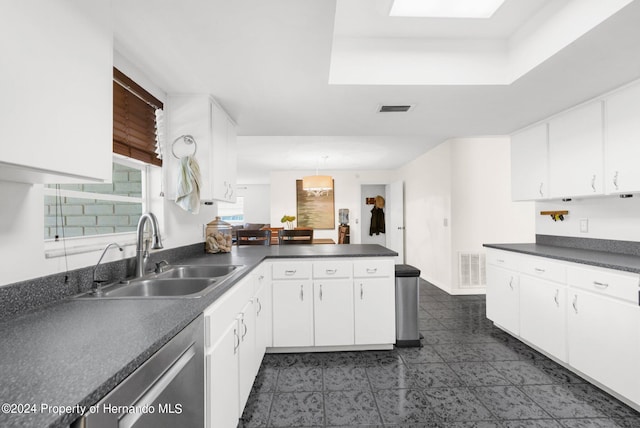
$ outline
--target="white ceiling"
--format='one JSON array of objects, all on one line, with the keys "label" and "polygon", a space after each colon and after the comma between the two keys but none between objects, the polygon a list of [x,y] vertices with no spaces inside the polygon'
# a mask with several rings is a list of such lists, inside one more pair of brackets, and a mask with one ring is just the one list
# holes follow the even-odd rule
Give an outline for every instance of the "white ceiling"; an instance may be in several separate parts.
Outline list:
[{"label": "white ceiling", "polygon": [[[115,49],[137,66],[165,92],[205,92],[213,94],[238,124],[239,183],[268,182],[268,171],[301,169],[301,175],[317,169],[340,170],[390,169],[398,167],[449,138],[506,134],[640,77],[640,0],[507,0],[490,21],[387,17],[390,0],[136,0],[114,0]],[[413,110],[405,114],[376,114],[379,104],[414,104]]]}]

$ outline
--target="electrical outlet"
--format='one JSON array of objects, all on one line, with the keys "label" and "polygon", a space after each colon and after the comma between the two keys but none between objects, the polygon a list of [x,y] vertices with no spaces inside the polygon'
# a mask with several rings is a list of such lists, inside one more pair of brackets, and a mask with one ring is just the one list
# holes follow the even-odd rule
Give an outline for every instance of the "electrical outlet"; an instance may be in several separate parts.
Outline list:
[{"label": "electrical outlet", "polygon": [[588,233],[589,226],[588,223],[588,219],[580,219],[580,232],[583,233]]}]

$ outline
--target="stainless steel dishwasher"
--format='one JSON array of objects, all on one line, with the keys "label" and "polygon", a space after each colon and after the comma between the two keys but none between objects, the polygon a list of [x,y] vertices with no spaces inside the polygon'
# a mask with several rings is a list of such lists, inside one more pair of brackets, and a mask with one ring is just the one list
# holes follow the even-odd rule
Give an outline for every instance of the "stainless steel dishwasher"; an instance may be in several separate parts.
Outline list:
[{"label": "stainless steel dishwasher", "polygon": [[72,424],[72,428],[117,428],[200,427],[204,427],[204,345],[203,316],[200,315],[99,402],[87,413]]}]

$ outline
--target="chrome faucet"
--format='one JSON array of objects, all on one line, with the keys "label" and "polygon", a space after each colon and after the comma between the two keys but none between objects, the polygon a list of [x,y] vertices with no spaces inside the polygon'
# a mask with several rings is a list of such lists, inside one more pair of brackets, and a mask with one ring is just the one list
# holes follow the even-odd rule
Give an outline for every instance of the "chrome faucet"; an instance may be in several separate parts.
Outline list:
[{"label": "chrome faucet", "polygon": [[146,270],[146,264],[149,257],[148,248],[144,247],[143,237],[144,233],[144,227],[147,220],[150,222],[152,234],[152,249],[163,249],[160,233],[158,222],[156,216],[150,212],[146,212],[140,218],[137,227],[136,261],[134,277],[138,278],[144,275]]},{"label": "chrome faucet", "polygon": [[122,253],[123,249],[118,243],[114,242],[107,245],[103,251],[96,265],[94,266],[93,271],[92,280],[93,278],[92,286],[93,292],[99,295],[101,291],[100,288],[100,283],[103,282],[98,280],[96,276],[97,269],[107,251],[111,246],[116,246]]}]

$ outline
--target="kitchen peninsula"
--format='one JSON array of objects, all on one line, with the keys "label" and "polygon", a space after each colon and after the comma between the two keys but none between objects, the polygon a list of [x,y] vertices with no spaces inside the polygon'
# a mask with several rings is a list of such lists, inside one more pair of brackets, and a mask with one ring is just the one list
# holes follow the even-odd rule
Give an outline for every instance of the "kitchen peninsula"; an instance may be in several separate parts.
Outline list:
[{"label": "kitchen peninsula", "polygon": [[[79,409],[93,406],[194,320],[204,313],[213,321],[224,318],[226,313],[237,315],[233,302],[247,290],[250,301],[255,301],[253,291],[259,291],[255,281],[261,281],[267,287],[265,297],[260,300],[260,309],[273,314],[273,331],[269,328],[260,343],[271,351],[277,350],[272,342],[280,330],[280,338],[286,339],[287,331],[278,329],[277,299],[270,305],[273,289],[280,281],[276,275],[288,275],[287,271],[295,270],[293,281],[297,289],[303,281],[303,298],[317,306],[322,298],[328,303],[334,288],[349,287],[353,299],[367,299],[370,290],[381,285],[391,298],[382,293],[393,316],[393,258],[397,253],[377,245],[309,245],[305,246],[235,247],[230,254],[202,254],[179,260],[168,260],[173,264],[214,265],[236,265],[244,267],[202,298],[65,299],[2,322],[0,326],[0,375],[3,380],[0,389],[0,398],[3,403],[16,404],[15,411],[0,413],[0,425],[11,426],[15,425],[65,427],[81,416]],[[336,349],[365,349],[358,338],[367,342],[369,333],[376,333],[374,325],[365,323],[358,336],[358,324],[355,328],[356,335],[349,346],[343,340]],[[207,353],[212,350],[219,325],[213,322],[204,330],[210,334]],[[41,406],[69,406],[70,412],[52,412]],[[325,333],[316,331],[304,346],[316,347],[314,340]],[[253,364],[259,364],[261,354],[254,354]],[[379,350],[385,344],[368,342]],[[387,335],[395,329],[392,323],[385,331]],[[350,314],[356,323],[360,314]],[[16,405],[34,405],[26,410]],[[395,338],[386,337],[388,347]],[[268,319],[259,325],[272,326]],[[322,297],[312,288],[317,284]],[[292,263],[297,267],[290,269],[284,265]],[[375,315],[380,318],[379,307]],[[325,277],[337,275],[336,279]]]}]

